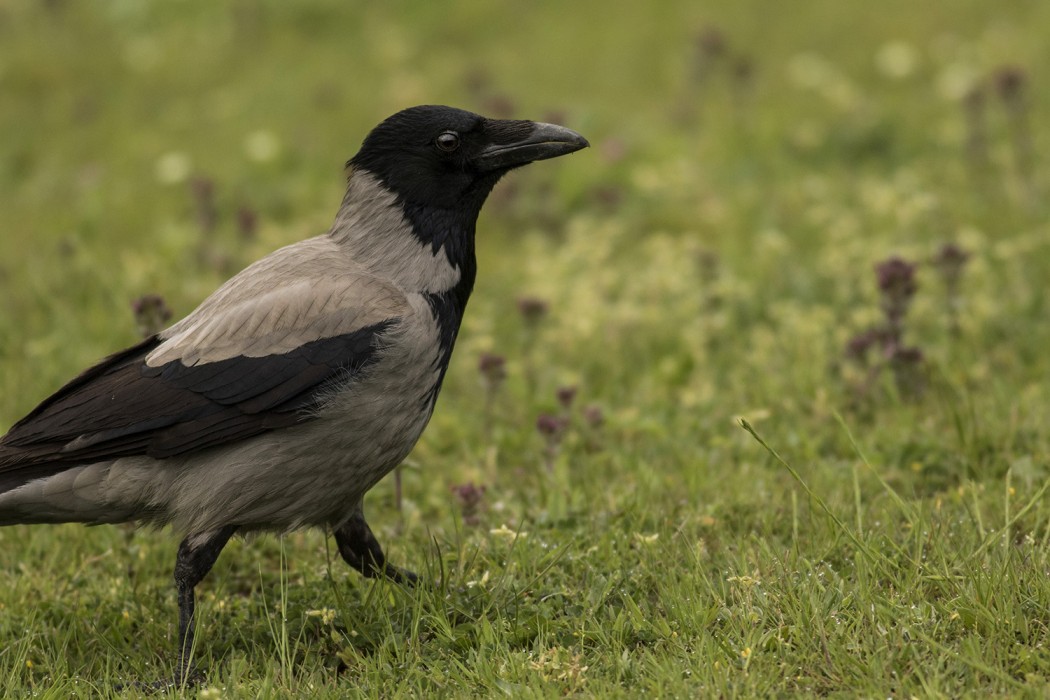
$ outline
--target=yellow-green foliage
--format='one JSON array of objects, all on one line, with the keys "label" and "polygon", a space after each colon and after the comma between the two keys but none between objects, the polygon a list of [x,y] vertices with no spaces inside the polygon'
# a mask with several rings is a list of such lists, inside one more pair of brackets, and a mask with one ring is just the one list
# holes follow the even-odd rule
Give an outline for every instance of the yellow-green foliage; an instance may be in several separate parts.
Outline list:
[{"label": "yellow-green foliage", "polygon": [[[435,101],[493,114],[559,121],[587,135],[593,149],[514,173],[496,189],[479,222],[479,279],[435,418],[403,472],[404,504],[396,511],[390,479],[369,497],[369,518],[394,559],[438,583],[412,592],[352,576],[316,532],[232,544],[200,590],[199,657],[212,672],[200,697],[491,696],[1041,696],[1050,691],[1050,481],[1050,220],[1049,3],[954,0],[931,2],[487,2],[11,0],[0,7],[0,430],[91,362],[136,340],[131,301],[159,293],[179,317],[245,264],[279,246],[326,230],[342,193],[341,167],[373,124],[402,107]],[[67,526],[0,529],[0,691],[88,697],[170,673],[175,623],[171,534]],[[875,266],[894,255],[916,265],[917,287],[894,345],[879,335],[863,364],[847,357],[847,345],[872,328],[885,334],[887,294],[877,286]],[[950,243],[968,256],[953,292],[935,261]],[[506,381],[485,384],[477,369],[483,352],[506,358]],[[529,299],[547,304],[532,322],[518,310]],[[578,387],[568,409],[554,395],[563,386]],[[895,352],[918,348],[922,362],[907,364]],[[768,448],[739,427],[743,416]]]}]

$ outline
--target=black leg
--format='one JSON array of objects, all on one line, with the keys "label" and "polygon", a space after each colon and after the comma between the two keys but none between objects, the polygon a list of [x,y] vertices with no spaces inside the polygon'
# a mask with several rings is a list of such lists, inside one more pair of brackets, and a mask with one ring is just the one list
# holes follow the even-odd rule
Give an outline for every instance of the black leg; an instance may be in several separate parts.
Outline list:
[{"label": "black leg", "polygon": [[373,578],[384,576],[398,583],[415,584],[418,579],[417,575],[410,571],[400,569],[388,563],[382,549],[364,518],[362,511],[358,509],[351,518],[334,532],[336,541],[340,554],[347,563],[366,577]]},{"label": "black leg", "polygon": [[194,619],[195,599],[194,588],[209,572],[222,550],[236,530],[236,526],[226,526],[217,530],[189,536],[181,542],[178,552],[174,572],[174,577],[177,590],[179,611],[178,659],[175,678],[175,685],[182,685],[192,681],[193,672],[190,660],[194,637]]}]

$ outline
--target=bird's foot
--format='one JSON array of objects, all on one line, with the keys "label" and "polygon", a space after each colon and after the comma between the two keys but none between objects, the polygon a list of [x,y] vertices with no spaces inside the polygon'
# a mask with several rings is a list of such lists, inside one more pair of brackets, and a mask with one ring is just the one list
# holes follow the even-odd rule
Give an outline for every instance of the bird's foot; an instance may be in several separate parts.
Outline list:
[{"label": "bird's foot", "polygon": [[386,578],[397,583],[411,586],[419,582],[419,578],[414,572],[396,567],[388,562],[382,549],[359,509],[341,526],[334,531],[335,537],[340,554],[347,563],[367,578]]},{"label": "bird's foot", "polygon": [[415,572],[392,565],[387,563],[382,575],[394,582],[405,586],[414,587],[420,582],[419,576]]}]

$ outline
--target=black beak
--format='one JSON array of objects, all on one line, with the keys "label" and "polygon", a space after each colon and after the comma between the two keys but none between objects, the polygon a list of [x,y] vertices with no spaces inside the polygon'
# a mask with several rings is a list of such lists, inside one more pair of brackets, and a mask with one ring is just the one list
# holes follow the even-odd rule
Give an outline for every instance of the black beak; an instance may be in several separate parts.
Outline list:
[{"label": "black beak", "polygon": [[532,162],[556,157],[568,154],[589,146],[589,142],[580,134],[559,125],[535,122],[517,122],[515,126],[523,124],[531,125],[531,130],[526,134],[508,142],[494,143],[486,147],[475,157],[474,161],[479,169],[484,172],[518,167]]}]

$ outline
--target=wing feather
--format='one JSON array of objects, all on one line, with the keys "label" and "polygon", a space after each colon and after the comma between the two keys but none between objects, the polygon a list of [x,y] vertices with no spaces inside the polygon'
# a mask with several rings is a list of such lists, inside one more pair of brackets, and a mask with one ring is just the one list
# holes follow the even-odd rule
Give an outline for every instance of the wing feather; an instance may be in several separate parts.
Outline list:
[{"label": "wing feather", "polygon": [[[163,333],[109,357],[78,376],[23,418],[0,441],[0,492],[39,477],[54,474],[68,466],[139,454],[165,458],[219,446],[313,418],[312,408],[332,382],[353,379],[375,362],[384,344],[383,337],[410,309],[399,289],[357,270],[344,259],[341,268],[310,263],[296,277],[293,245],[256,264],[228,282],[191,315]],[[299,245],[319,245],[314,238]]]}]

